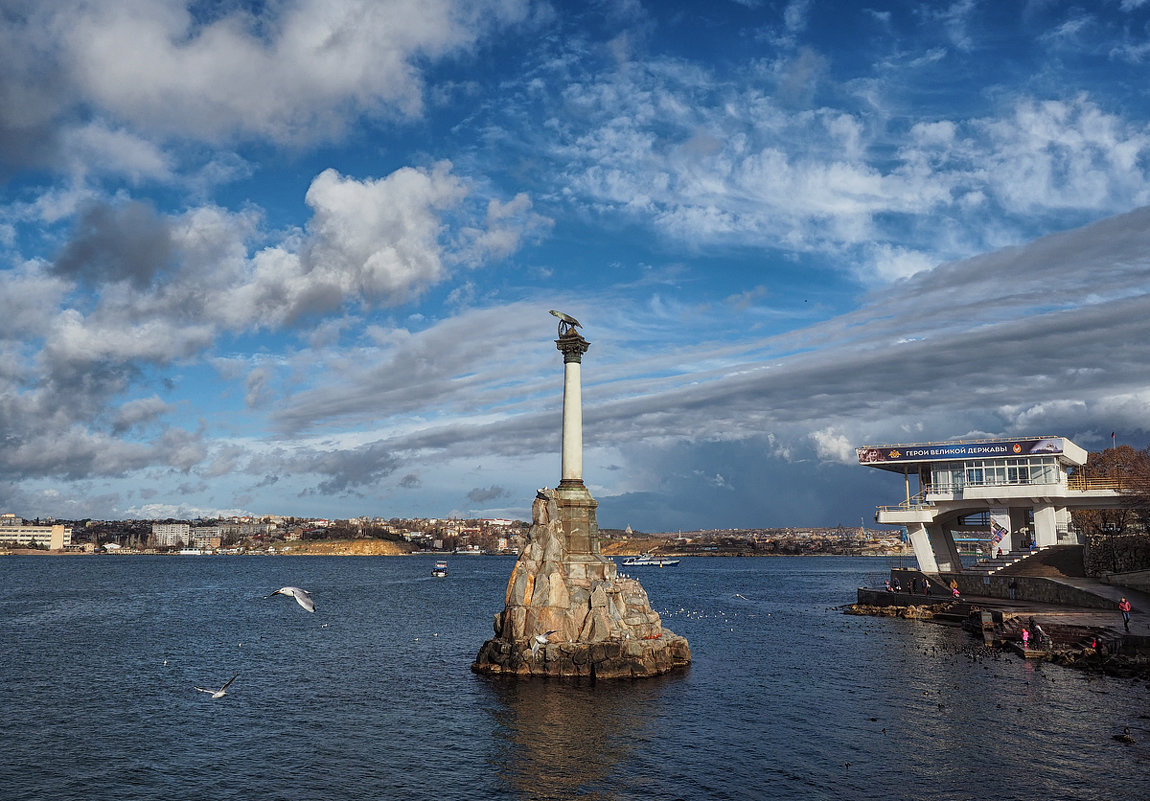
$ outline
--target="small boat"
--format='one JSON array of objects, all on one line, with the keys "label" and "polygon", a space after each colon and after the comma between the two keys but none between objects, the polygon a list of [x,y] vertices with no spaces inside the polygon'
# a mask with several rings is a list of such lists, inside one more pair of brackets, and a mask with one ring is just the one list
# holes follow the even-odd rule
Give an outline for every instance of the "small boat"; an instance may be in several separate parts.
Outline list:
[{"label": "small boat", "polygon": [[436,562],[432,572],[433,577],[446,577],[448,574],[446,561],[440,561]]},{"label": "small boat", "polygon": [[678,565],[681,560],[655,556],[645,553],[643,553],[638,556],[629,557],[623,560],[622,565],[627,567],[638,566],[654,566],[661,567]]},{"label": "small boat", "polygon": [[202,555],[205,553],[201,549],[193,548],[184,548],[179,551],[179,555]]}]

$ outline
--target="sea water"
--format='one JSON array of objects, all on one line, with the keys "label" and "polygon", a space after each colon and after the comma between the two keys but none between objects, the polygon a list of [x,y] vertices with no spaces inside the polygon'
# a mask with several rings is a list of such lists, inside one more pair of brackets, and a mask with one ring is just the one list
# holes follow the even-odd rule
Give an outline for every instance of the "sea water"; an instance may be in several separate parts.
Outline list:
[{"label": "sea water", "polygon": [[[592,684],[479,677],[468,669],[501,609],[512,558],[474,556],[449,559],[449,577],[431,577],[435,557],[39,556],[0,558],[0,798],[16,800],[252,799],[289,801],[363,799],[1069,799],[1150,798],[1150,692],[1143,682],[1104,678],[1003,655],[987,655],[961,630],[923,622],[846,616],[841,611],[860,585],[879,586],[891,563],[865,558],[686,558],[676,568],[633,568],[667,627],[689,639],[694,660],[689,670],[655,679]],[[265,595],[287,584],[310,590],[318,610],[310,615],[289,597]],[[226,696],[215,700],[194,688],[217,689],[238,673]],[[1128,725],[1137,742],[1127,746],[1112,739]]]}]

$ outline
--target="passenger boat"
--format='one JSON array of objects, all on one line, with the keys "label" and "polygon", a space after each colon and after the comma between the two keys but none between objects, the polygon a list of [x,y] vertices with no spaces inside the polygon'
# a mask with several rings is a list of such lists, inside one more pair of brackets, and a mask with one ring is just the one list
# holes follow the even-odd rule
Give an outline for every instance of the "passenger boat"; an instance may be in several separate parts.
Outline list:
[{"label": "passenger boat", "polygon": [[659,567],[674,566],[678,564],[681,560],[655,556],[645,553],[643,553],[638,556],[629,557],[623,560],[622,565],[626,567],[639,566],[655,566]]},{"label": "passenger boat", "polygon": [[448,573],[446,561],[441,560],[436,562],[432,572],[433,577],[446,577]]}]

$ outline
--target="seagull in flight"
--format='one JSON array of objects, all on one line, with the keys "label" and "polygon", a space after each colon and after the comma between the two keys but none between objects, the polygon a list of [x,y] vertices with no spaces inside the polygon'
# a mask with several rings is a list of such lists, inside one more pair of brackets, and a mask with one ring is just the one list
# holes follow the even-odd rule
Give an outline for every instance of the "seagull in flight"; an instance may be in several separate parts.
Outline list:
[{"label": "seagull in flight", "polygon": [[297,587],[287,586],[275,591],[265,598],[270,598],[276,595],[284,595],[294,597],[301,607],[308,611],[314,613],[315,609],[315,605],[307,591]]},{"label": "seagull in flight", "polygon": [[550,636],[554,634],[558,630],[550,630],[542,634],[538,634],[533,637],[531,646],[532,660],[536,660],[539,649],[549,641]]},{"label": "seagull in flight", "polygon": [[193,688],[198,691],[211,694],[211,699],[219,699],[226,695],[227,688],[238,678],[238,673],[229,680],[218,690],[207,689],[199,687]]}]

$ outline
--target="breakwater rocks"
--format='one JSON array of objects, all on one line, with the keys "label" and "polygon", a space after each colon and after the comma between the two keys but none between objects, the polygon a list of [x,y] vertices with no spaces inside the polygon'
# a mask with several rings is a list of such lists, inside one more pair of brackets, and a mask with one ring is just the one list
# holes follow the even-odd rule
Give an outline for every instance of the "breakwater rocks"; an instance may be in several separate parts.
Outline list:
[{"label": "breakwater rocks", "polygon": [[617,577],[615,563],[597,553],[569,553],[555,490],[540,490],[533,507],[533,523],[528,540],[509,578],[503,611],[493,616],[494,637],[483,644],[472,667],[475,672],[495,675],[606,678],[638,678],[658,675],[688,665],[692,657],[686,639],[662,627],[660,616],[651,608],[647,594],[637,580]]},{"label": "breakwater rocks", "polygon": [[1122,653],[1100,653],[1088,648],[1069,648],[1054,651],[1045,660],[1057,665],[1118,678],[1133,678],[1150,681],[1150,655],[1136,653],[1132,654]]},{"label": "breakwater rocks", "polygon": [[[936,606],[917,605],[899,606],[892,605],[882,606],[854,603],[844,608],[843,613],[853,615],[893,617],[912,619],[922,619],[926,620],[933,619],[940,607]],[[950,605],[942,605],[943,610]]]}]

